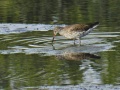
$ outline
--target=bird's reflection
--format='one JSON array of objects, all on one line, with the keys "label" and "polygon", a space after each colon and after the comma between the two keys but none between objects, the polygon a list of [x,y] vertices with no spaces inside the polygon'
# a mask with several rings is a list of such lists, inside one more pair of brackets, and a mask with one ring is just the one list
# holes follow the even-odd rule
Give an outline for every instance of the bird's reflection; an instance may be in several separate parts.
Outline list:
[{"label": "bird's reflection", "polygon": [[[95,48],[95,50],[98,49],[93,46],[83,46],[79,47],[75,46],[69,46],[59,49],[60,50],[55,49],[55,46],[53,46],[53,49],[56,51],[60,51],[58,52],[60,53],[55,55],[57,59],[64,60],[75,60],[79,61],[77,60],[90,59],[98,59],[102,58],[98,55],[92,53],[90,52],[94,51]],[[86,52],[83,51],[87,50],[86,51]]]},{"label": "bird's reflection", "polygon": [[[100,77],[98,73],[99,73],[99,69],[101,65],[99,63],[100,60],[96,62],[96,59],[100,59],[101,57],[98,55],[97,54],[101,49],[101,47],[100,46],[88,45],[77,46],[73,45],[63,44],[65,45],[59,44],[54,44],[52,52],[53,53],[53,57],[61,63],[56,64],[59,65],[59,68],[60,69],[56,70],[62,72],[61,76],[62,76],[63,79],[64,77],[64,81],[61,81],[63,82],[61,83],[66,85],[66,83],[62,83],[64,82],[68,82],[67,84],[71,84],[71,82],[73,82],[72,84],[79,84],[81,82],[85,83],[89,82],[93,82],[93,84],[96,80],[99,84],[100,83],[99,78]],[[95,78],[89,79],[90,77],[94,77]]]},{"label": "bird's reflection", "polygon": [[79,61],[80,60],[93,58],[94,59],[100,59],[101,57],[97,55],[88,53],[82,53],[78,52],[80,53],[70,52],[65,52],[65,53],[58,55],[56,55],[57,58],[61,60],[74,60]]}]

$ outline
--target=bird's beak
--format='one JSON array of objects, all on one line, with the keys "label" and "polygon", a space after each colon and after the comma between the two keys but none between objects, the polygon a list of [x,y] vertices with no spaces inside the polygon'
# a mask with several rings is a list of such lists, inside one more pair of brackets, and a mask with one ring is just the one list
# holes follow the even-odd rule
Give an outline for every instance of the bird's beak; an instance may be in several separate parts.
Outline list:
[{"label": "bird's beak", "polygon": [[55,35],[53,35],[52,44],[54,41]]}]

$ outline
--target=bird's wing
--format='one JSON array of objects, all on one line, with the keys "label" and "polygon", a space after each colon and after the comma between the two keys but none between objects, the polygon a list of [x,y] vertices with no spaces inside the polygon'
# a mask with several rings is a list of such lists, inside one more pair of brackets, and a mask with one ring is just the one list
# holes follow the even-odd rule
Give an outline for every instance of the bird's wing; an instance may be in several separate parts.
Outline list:
[{"label": "bird's wing", "polygon": [[63,28],[66,30],[71,31],[78,31],[78,32],[82,31],[86,31],[89,27],[89,25],[83,24],[76,24],[72,25],[69,25]]}]

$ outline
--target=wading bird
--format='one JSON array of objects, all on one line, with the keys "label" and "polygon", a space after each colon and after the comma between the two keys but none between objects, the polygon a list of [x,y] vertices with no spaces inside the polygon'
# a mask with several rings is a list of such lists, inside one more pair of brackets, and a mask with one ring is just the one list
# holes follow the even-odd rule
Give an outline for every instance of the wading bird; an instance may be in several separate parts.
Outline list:
[{"label": "wading bird", "polygon": [[63,27],[55,27],[53,31],[54,35],[53,36],[52,42],[53,44],[54,40],[55,37],[58,33],[63,36],[69,39],[73,39],[74,41],[74,46],[75,44],[75,40],[78,39],[79,41],[79,45],[81,45],[81,37],[85,36],[91,32],[92,30],[98,26],[99,22],[93,22],[95,23],[81,24],[76,24],[70,25]]}]

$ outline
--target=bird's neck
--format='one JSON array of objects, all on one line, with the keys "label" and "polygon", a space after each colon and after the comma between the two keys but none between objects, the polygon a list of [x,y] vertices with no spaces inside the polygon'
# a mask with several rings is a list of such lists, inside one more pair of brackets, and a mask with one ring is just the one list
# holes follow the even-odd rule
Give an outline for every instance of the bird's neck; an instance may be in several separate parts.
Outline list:
[{"label": "bird's neck", "polygon": [[59,27],[59,34],[62,30],[63,32],[63,27]]}]

